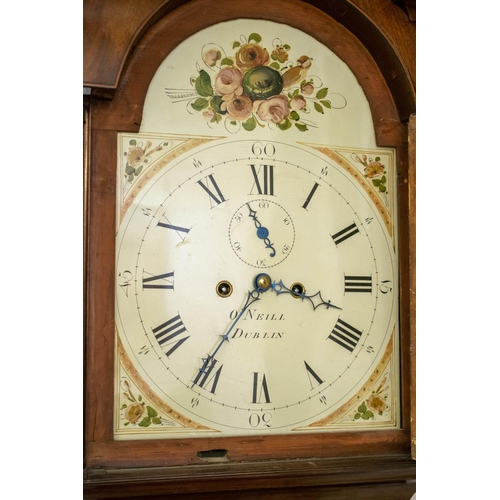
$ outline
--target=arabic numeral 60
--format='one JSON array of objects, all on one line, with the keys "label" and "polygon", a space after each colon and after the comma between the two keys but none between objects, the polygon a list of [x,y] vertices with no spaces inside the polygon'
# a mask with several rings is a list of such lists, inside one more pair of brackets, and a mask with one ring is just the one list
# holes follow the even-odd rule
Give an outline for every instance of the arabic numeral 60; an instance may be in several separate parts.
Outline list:
[{"label": "arabic numeral 60", "polygon": [[270,157],[274,156],[274,155],[276,151],[275,146],[271,143],[264,144],[261,142],[257,142],[252,145],[252,153],[257,156],[266,155],[264,156]]}]

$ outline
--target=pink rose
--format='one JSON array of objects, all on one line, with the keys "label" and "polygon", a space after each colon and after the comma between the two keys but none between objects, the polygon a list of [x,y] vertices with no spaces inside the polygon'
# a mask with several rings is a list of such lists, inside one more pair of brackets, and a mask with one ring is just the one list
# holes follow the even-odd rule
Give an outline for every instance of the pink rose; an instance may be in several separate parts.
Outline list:
[{"label": "pink rose", "polygon": [[288,98],[283,95],[278,95],[262,101],[255,101],[253,109],[254,111],[260,119],[266,122],[271,122],[277,124],[282,122],[289,116],[290,110],[288,106]]},{"label": "pink rose", "polygon": [[246,94],[242,94],[233,98],[229,100],[224,100],[221,106],[221,110],[226,111],[229,118],[237,120],[244,120],[250,116],[252,112],[253,105],[251,100]]},{"label": "pink rose", "polygon": [[242,81],[242,72],[237,68],[232,67],[228,67],[221,70],[217,75],[215,82],[215,89],[218,94],[223,96],[232,94],[241,95],[243,89],[241,85]]},{"label": "pink rose", "polygon": [[215,113],[213,109],[209,108],[210,109],[205,109],[202,113],[202,114],[205,118],[207,121],[211,121],[215,115]]},{"label": "pink rose", "polygon": [[310,82],[306,83],[301,87],[301,92],[305,95],[311,95],[314,91],[314,85]]},{"label": "pink rose", "polygon": [[202,59],[207,66],[212,67],[216,64],[217,61],[220,57],[220,52],[214,49],[211,49],[203,53]]},{"label": "pink rose", "polygon": [[302,109],[307,105],[306,101],[304,97],[300,95],[297,95],[292,99],[290,104],[291,108],[297,111],[301,110]]}]

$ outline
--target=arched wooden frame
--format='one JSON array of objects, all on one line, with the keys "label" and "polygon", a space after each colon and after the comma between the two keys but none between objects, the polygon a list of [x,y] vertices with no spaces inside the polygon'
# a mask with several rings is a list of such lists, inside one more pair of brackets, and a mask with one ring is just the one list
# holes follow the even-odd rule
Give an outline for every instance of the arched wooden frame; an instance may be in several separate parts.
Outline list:
[{"label": "arched wooden frame", "polygon": [[[406,115],[412,100],[406,91],[398,102],[381,69],[370,52],[352,32],[329,15],[329,11],[346,7],[345,17],[352,20],[352,5],[345,1],[331,2],[322,10],[314,6],[327,3],[319,1],[307,3],[293,0],[262,0],[221,2],[217,0],[193,0],[170,12],[150,26],[130,53],[121,73],[121,78],[112,100],[94,100],[90,106],[88,147],[89,151],[86,264],[86,393],[85,446],[87,474],[94,485],[99,483],[99,470],[106,468],[168,467],[164,470],[168,484],[184,484],[188,492],[194,478],[206,474],[206,466],[197,454],[201,450],[227,449],[232,463],[211,465],[214,477],[230,476],[240,488],[249,481],[283,481],[306,485],[313,476],[317,484],[343,482],[347,476],[333,480],[331,473],[349,462],[354,475],[365,469],[365,478],[391,472],[391,480],[403,481],[415,477],[410,455],[410,332],[413,327],[410,301],[411,269],[414,253],[411,245],[407,150],[408,146]],[[214,438],[138,441],[113,441],[114,281],[116,135],[118,131],[138,132],[140,127],[143,105],[150,82],[162,61],[183,40],[203,28],[223,21],[241,18],[266,19],[287,24],[311,35],[335,52],[352,70],[364,90],[370,104],[378,145],[398,148],[398,197],[400,262],[402,399],[402,430],[372,431],[286,436]],[[282,461],[292,459],[305,459],[296,470]],[[259,466],[261,460],[274,460],[271,474],[268,466]],[[239,461],[253,461],[247,469],[240,468]],[[188,469],[169,467],[194,464]]]}]

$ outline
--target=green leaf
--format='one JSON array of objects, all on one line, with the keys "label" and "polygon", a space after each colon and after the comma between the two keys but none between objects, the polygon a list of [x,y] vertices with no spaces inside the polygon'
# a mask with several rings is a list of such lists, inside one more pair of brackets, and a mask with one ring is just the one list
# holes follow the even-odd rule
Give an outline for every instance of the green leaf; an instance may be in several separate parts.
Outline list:
[{"label": "green leaf", "polygon": [[386,192],[387,189],[385,185],[380,185],[379,187],[379,191],[382,192]]},{"label": "green leaf", "polygon": [[362,405],[358,407],[358,411],[361,413],[362,413],[366,412],[367,408],[365,403],[362,404]]},{"label": "green leaf", "polygon": [[380,181],[379,179],[375,179],[372,181],[374,186],[377,187],[381,186],[380,185]]},{"label": "green leaf", "polygon": [[314,107],[318,113],[324,114],[324,112],[323,107],[319,104],[320,103],[314,102]]},{"label": "green leaf", "polygon": [[254,117],[253,116],[249,118],[249,119],[242,123],[243,128],[248,131],[251,131],[255,129],[256,127],[256,121]]},{"label": "green leaf", "polygon": [[125,168],[125,172],[128,176],[129,175],[134,173],[135,169],[136,168],[132,167],[127,163]]},{"label": "green leaf", "polygon": [[299,114],[295,111],[291,111],[290,115],[289,115],[291,119],[292,119],[296,121],[298,121],[300,118]]},{"label": "green leaf", "polygon": [[380,179],[381,184],[386,184],[387,179],[385,175]]},{"label": "green leaf", "polygon": [[135,139],[133,139],[129,141],[129,144],[132,146],[136,146],[137,143]]},{"label": "green leaf", "polygon": [[217,113],[221,111],[221,106],[224,101],[223,100],[221,96],[215,95],[210,100],[210,104],[214,111]]},{"label": "green leaf", "polygon": [[125,404],[124,404],[121,406],[121,410],[125,409],[126,407],[127,409],[127,405]]},{"label": "green leaf", "polygon": [[285,130],[289,129],[292,125],[290,121],[291,120],[286,119],[283,123],[280,123],[277,125],[279,129],[284,130]]},{"label": "green leaf", "polygon": [[157,411],[153,408],[149,406],[146,406],[147,412],[149,417],[156,417],[158,415]]},{"label": "green leaf", "polygon": [[234,64],[232,59],[228,58],[225,58],[221,60],[221,65],[224,66],[233,66]]},{"label": "green leaf", "polygon": [[374,415],[372,411],[367,411],[363,413],[362,418],[362,419],[367,420],[374,417]]},{"label": "green leaf", "polygon": [[375,161],[380,161],[380,157],[376,156],[378,157],[375,157]]},{"label": "green leaf", "polygon": [[191,103],[191,106],[194,110],[199,111],[200,111],[207,107],[209,103],[209,100],[204,98],[197,98],[195,102]]},{"label": "green leaf", "polygon": [[322,100],[321,99],[320,103],[326,107],[326,108],[331,109],[331,105],[330,101]]},{"label": "green leaf", "polygon": [[293,97],[297,96],[299,93],[299,89],[295,89],[292,95],[293,95]]},{"label": "green leaf", "polygon": [[233,49],[239,47],[240,47],[241,43],[240,45],[240,42],[236,41],[237,42],[234,42],[232,47]]},{"label": "green leaf", "polygon": [[162,423],[161,419],[159,417],[155,417],[152,419],[152,423],[158,425]]},{"label": "green leaf", "polygon": [[138,398],[139,403],[141,400],[142,402],[142,397],[139,393]]},{"label": "green leaf", "polygon": [[320,89],[316,94],[316,98],[322,100],[320,99],[324,99],[327,96],[328,92],[328,88],[322,88],[324,89]]},{"label": "green leaf", "polygon": [[[143,168],[143,165],[142,165],[136,169],[135,170],[134,175],[137,176],[140,174]],[[139,401],[141,400],[141,396],[139,396]]]},{"label": "green leaf", "polygon": [[300,123],[295,123],[296,128],[300,131],[303,132],[307,131],[308,130],[307,125]]},{"label": "green leaf", "polygon": [[252,41],[252,40],[258,43],[262,40],[262,38],[259,34],[255,33],[251,33],[248,38],[248,42]]},{"label": "green leaf", "polygon": [[220,123],[220,122],[222,119],[222,115],[218,113],[215,113],[214,117],[211,120],[212,123]]},{"label": "green leaf", "polygon": [[284,47],[283,48],[287,51],[289,51],[291,49],[290,45],[286,44],[282,46]]},{"label": "green leaf", "polygon": [[277,70],[281,69],[280,68],[280,66],[278,62],[274,62],[269,65],[269,66]]},{"label": "green leaf", "polygon": [[143,419],[138,425],[142,427],[146,427],[150,426],[151,422],[151,419],[148,417],[144,417]]},{"label": "green leaf", "polygon": [[208,97],[213,95],[213,90],[211,84],[211,80],[210,76],[206,71],[202,69],[199,73],[199,77],[195,81],[195,88],[199,95],[204,97]]},{"label": "green leaf", "polygon": [[355,420],[356,418],[356,420],[360,418],[361,416],[361,414],[360,413],[356,413],[354,417]]}]

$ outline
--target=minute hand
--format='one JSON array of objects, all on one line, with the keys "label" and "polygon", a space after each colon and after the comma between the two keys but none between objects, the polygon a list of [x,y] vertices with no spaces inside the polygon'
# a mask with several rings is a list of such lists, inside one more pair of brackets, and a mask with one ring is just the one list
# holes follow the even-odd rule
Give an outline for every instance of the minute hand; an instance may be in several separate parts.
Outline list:
[{"label": "minute hand", "polygon": [[242,308],[227,330],[226,333],[220,336],[221,338],[217,345],[207,357],[203,359],[202,367],[199,369],[191,387],[198,383],[202,376],[206,377],[210,372],[215,356],[221,348],[224,343],[229,340],[229,335],[246,310],[256,301],[260,300],[260,295],[267,290],[259,287],[256,283],[253,290],[248,291],[246,301]]},{"label": "minute hand", "polygon": [[320,291],[312,295],[307,295],[304,291],[300,293],[293,291],[287,287],[283,283],[281,279],[279,282],[272,282],[271,287],[278,296],[283,293],[287,293],[299,298],[303,301],[306,299],[312,304],[314,310],[316,310],[319,306],[324,305],[327,309],[331,308],[341,310],[341,308],[333,304],[332,304],[330,300],[326,301],[322,298]]}]

